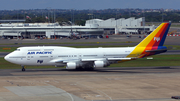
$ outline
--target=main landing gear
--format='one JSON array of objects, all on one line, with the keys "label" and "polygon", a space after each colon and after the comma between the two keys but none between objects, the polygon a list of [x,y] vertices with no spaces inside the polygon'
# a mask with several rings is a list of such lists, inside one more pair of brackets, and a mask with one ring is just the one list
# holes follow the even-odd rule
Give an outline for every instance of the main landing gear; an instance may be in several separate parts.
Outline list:
[{"label": "main landing gear", "polygon": [[25,68],[22,64],[22,71],[25,71]]}]

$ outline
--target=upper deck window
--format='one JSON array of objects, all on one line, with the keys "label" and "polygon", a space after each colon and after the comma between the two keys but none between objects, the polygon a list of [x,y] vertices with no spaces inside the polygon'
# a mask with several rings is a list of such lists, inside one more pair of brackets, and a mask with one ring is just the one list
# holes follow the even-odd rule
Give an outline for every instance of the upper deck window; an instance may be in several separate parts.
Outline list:
[{"label": "upper deck window", "polygon": [[54,49],[44,49],[44,51],[54,51]]},{"label": "upper deck window", "polygon": [[27,50],[30,51],[40,51],[40,49],[29,49],[31,50]]}]

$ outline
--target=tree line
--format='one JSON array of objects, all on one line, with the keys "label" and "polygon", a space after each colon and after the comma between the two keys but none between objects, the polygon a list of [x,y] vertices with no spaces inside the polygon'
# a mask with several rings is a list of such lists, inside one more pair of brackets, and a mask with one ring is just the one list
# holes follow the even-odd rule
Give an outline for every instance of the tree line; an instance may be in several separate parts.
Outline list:
[{"label": "tree line", "polygon": [[5,11],[0,11],[0,20],[15,19],[26,19],[25,23],[34,23],[57,22],[61,25],[65,24],[69,24],[69,25],[73,24],[80,25],[85,25],[85,21],[91,19],[99,19],[106,20],[110,18],[117,18],[115,19],[124,18],[134,17],[136,18],[145,17],[145,21],[148,22],[156,22],[169,21],[177,23],[180,21],[180,11],[172,12],[138,12],[134,10],[135,11],[120,10],[122,11],[116,11],[109,9],[102,12],[103,11],[83,11],[71,10],[58,12],[56,11],[47,11],[49,10],[43,11],[38,11],[25,12],[19,11],[15,12]]}]

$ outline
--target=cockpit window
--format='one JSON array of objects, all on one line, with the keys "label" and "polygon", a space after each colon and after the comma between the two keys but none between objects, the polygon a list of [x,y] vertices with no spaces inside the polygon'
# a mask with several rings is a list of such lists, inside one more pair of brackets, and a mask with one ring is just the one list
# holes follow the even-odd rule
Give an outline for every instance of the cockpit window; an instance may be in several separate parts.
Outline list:
[{"label": "cockpit window", "polygon": [[16,51],[20,51],[20,49],[16,49]]}]

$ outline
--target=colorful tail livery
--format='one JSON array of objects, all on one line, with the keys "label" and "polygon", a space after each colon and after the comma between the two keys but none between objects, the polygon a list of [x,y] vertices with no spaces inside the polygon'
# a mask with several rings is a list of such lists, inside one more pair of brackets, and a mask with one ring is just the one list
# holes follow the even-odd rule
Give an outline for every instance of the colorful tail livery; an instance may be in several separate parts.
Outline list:
[{"label": "colorful tail livery", "polygon": [[170,27],[171,23],[162,23],[159,27],[155,29],[152,33],[139,43],[131,53],[126,57],[134,57],[134,54],[136,54],[137,58],[141,58],[152,55],[157,54],[164,52],[168,51],[167,50],[167,47],[163,46],[164,42]]}]

